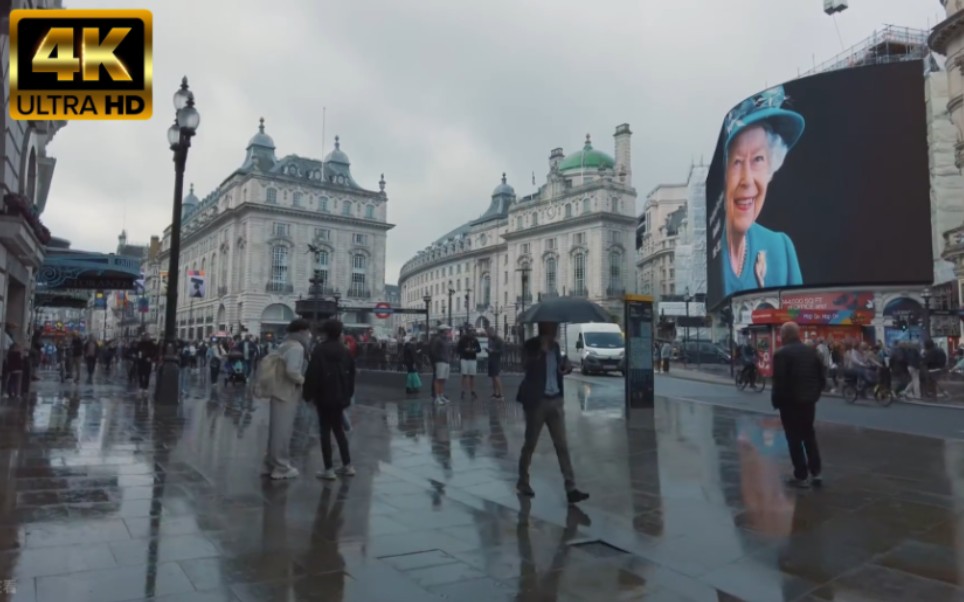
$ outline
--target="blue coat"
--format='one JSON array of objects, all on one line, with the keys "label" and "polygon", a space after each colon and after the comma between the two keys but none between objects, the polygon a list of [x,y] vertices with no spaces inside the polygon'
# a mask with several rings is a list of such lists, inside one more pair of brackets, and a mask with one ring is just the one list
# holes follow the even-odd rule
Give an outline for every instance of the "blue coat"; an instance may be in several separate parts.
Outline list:
[{"label": "blue coat", "polygon": [[[743,291],[764,288],[774,288],[803,285],[803,281],[794,245],[786,234],[768,229],[755,222],[746,233],[747,251],[741,276],[736,276],[731,267],[725,228],[722,239],[722,261],[724,297]],[[755,266],[758,254],[765,250],[766,258],[766,272],[763,288],[758,284],[755,272]]]}]

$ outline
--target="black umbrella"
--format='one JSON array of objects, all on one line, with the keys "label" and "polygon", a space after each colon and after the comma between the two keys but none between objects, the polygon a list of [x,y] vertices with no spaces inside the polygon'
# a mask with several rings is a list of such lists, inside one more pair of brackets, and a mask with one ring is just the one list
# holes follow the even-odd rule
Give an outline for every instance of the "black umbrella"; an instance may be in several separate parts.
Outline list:
[{"label": "black umbrella", "polygon": [[565,323],[612,322],[611,316],[600,306],[586,299],[577,297],[554,297],[542,301],[525,310],[520,316],[518,321],[524,323],[552,322]]}]

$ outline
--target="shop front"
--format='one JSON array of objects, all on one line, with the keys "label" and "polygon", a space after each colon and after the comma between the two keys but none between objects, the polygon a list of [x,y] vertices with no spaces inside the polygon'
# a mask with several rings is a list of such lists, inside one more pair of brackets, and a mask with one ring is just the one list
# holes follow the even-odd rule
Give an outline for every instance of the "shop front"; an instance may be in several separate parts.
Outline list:
[{"label": "shop front", "polygon": [[752,312],[752,325],[748,328],[747,335],[758,352],[758,368],[763,376],[772,376],[772,355],[781,345],[779,331],[782,324],[792,321],[800,325],[801,339],[805,341],[816,341],[820,339],[827,341],[843,342],[847,340],[873,342],[875,338],[873,323],[875,312],[871,309],[757,309]]},{"label": "shop front", "polygon": [[883,314],[885,320],[884,331],[884,343],[889,348],[897,342],[913,342],[918,343],[922,341],[924,332],[924,308],[917,300],[909,297],[898,297],[888,302],[884,307]]}]

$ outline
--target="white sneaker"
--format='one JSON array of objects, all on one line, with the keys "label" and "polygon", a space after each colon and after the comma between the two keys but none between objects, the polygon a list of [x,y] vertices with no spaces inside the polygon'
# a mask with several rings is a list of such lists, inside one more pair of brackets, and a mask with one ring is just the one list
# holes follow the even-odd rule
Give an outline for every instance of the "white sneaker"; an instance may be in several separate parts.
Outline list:
[{"label": "white sneaker", "polygon": [[330,480],[336,480],[336,474],[334,469],[325,469],[317,473],[317,477],[321,479]]},{"label": "white sneaker", "polygon": [[347,465],[341,467],[336,471],[338,475],[347,476],[355,476],[356,472],[352,465]]},{"label": "white sneaker", "polygon": [[271,473],[270,478],[274,480],[278,480],[293,479],[298,477],[300,473],[295,467],[290,467],[286,470],[275,470]]}]

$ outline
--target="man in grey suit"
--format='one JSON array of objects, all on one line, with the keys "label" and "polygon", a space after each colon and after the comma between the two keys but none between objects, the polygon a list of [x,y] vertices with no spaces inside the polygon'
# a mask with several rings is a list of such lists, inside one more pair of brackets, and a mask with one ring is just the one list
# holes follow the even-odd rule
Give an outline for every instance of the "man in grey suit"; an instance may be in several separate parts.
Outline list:
[{"label": "man in grey suit", "polygon": [[539,335],[526,341],[523,347],[525,374],[517,395],[517,401],[523,404],[525,417],[525,440],[520,456],[517,490],[522,496],[533,497],[535,494],[529,483],[529,469],[534,451],[544,425],[548,428],[562,473],[568,502],[574,504],[588,499],[589,495],[577,489],[566,438],[564,407],[564,376],[572,372],[572,367],[568,359],[562,357],[560,347],[556,340],[558,323],[539,322],[538,327]]}]

